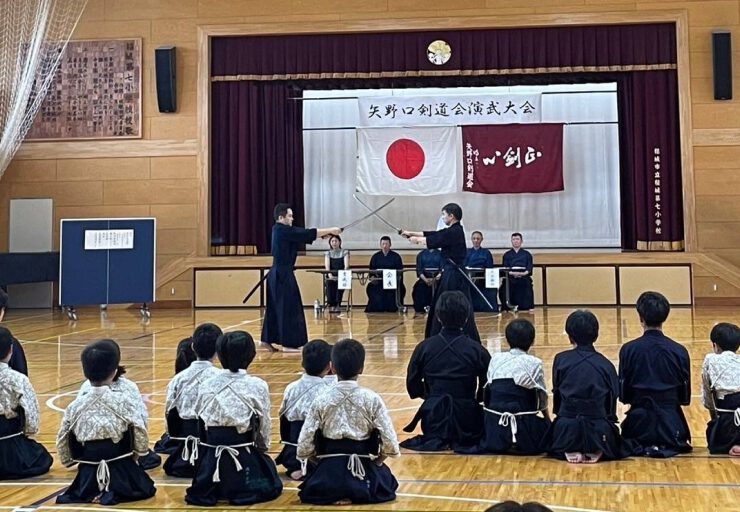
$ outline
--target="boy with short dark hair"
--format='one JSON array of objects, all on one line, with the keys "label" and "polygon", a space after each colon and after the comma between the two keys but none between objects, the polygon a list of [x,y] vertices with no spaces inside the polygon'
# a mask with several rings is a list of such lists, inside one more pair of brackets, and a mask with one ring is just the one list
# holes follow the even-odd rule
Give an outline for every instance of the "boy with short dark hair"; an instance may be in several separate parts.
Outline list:
[{"label": "boy with short dark hair", "polygon": [[270,446],[271,425],[269,388],[267,382],[246,372],[256,355],[256,348],[252,336],[244,331],[232,331],[219,336],[216,347],[219,360],[223,368],[199,387],[195,409],[204,429],[200,434],[199,453],[192,484],[186,491],[185,501],[190,505],[205,506],[214,506],[220,501],[227,501],[232,505],[241,506],[264,502],[277,498],[282,493],[282,486],[273,461],[267,454]]},{"label": "boy with short dark hair", "polygon": [[108,505],[151,498],[156,492],[153,481],[134,460],[135,454],[144,455],[148,452],[148,435],[145,421],[141,414],[140,405],[129,393],[113,391],[111,386],[120,368],[120,350],[113,340],[100,340],[89,345],[82,351],[81,360],[85,377],[89,380],[90,389],[79,394],[66,409],[57,438],[57,450],[61,463],[68,467],[79,462],[78,474],[67,490],[57,498],[57,503],[90,503],[94,501]]},{"label": "boy with short dark hair", "polygon": [[309,409],[316,396],[331,384],[329,380],[324,378],[330,372],[331,347],[325,340],[316,339],[308,342],[302,349],[302,365],[305,371],[301,378],[291,383],[286,387],[282,403],[279,409],[281,442],[284,446],[281,452],[276,459],[276,463],[285,466],[289,477],[295,480],[301,480],[303,476],[301,464],[296,457],[296,450],[299,435]]},{"label": "boy with short dark hair", "polygon": [[484,410],[484,435],[476,450],[457,450],[462,453],[508,453],[526,455],[532,455],[544,452],[547,447],[547,435],[550,423],[547,407],[548,401],[542,360],[528,353],[535,340],[535,327],[526,319],[516,319],[508,324],[505,331],[506,340],[511,348],[508,352],[502,352],[493,354],[488,368]]},{"label": "boy with short dark hair", "polygon": [[165,473],[170,476],[191,478],[195,475],[194,460],[189,460],[192,450],[187,446],[188,438],[192,437],[194,442],[198,435],[198,425],[197,412],[195,408],[197,396],[200,388],[205,381],[219,373],[219,370],[212,364],[216,354],[216,344],[223,331],[216,325],[209,322],[198,326],[195,330],[192,337],[192,349],[196,356],[196,360],[174,377],[167,386],[165,409],[168,431],[171,440],[178,443],[177,449],[172,451],[163,466]]},{"label": "boy with short dark hair", "polygon": [[369,389],[358,386],[357,379],[364,369],[365,351],[361,343],[352,339],[343,339],[333,346],[331,357],[331,368],[338,378],[338,382],[321,392],[314,400],[309,410],[298,440],[297,457],[306,460],[310,458],[317,461],[317,465],[300,486],[299,497],[302,502],[320,505],[360,503],[377,503],[395,500],[398,484],[389,469],[383,462],[385,458],[399,456],[398,441],[385,404],[377,394]]},{"label": "boy with short dark hair", "polygon": [[614,365],[593,347],[599,334],[599,321],[594,314],[585,310],[577,310],[569,315],[566,321],[565,329],[573,348],[557,354],[553,364],[553,411],[557,416],[552,425],[552,438],[549,450],[550,455],[574,463],[595,463],[601,460],[617,460],[632,454],[630,444],[623,441],[617,426],[616,403],[618,395],[618,377]]},{"label": "boy with short dark hair", "polygon": [[740,357],[737,353],[740,346],[740,328],[736,325],[728,323],[718,323],[712,330],[710,336],[714,351],[706,355],[702,369],[702,397],[704,406],[710,411],[711,419],[707,425],[706,434],[709,452],[713,454],[728,454],[734,457],[740,457]]},{"label": "boy with short dark hair", "polygon": [[670,312],[670,303],[661,293],[648,291],[641,294],[636,303],[636,307],[644,332],[642,336],[623,345],[619,354],[620,401],[630,406],[622,423],[622,435],[625,440],[633,440],[642,448],[641,453],[647,456],[663,458],[691,451],[691,434],[681,406],[689,405],[691,396],[690,375],[691,368],[689,353],[685,347],[663,334],[662,327]]}]

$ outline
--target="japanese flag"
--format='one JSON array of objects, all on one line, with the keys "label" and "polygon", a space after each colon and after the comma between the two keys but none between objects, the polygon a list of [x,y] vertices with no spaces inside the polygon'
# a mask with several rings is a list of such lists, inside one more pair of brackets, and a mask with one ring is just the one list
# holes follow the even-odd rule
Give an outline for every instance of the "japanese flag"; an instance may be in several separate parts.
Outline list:
[{"label": "japanese flag", "polygon": [[462,172],[461,143],[459,129],[454,127],[385,128],[357,128],[358,146],[356,191],[371,195],[413,196],[418,195],[438,195],[459,192],[460,188],[457,183],[457,178]]}]

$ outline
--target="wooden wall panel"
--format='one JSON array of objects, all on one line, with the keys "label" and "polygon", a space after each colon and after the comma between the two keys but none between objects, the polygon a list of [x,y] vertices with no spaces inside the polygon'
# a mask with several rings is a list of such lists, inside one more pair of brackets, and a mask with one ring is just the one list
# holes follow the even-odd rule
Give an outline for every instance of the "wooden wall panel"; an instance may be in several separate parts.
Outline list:
[{"label": "wooden wall panel", "polygon": [[684,305],[692,303],[691,288],[691,274],[690,267],[677,266],[669,267],[619,267],[620,305],[634,305],[640,294],[646,291],[657,291],[665,295],[671,304]]},{"label": "wooden wall panel", "polygon": [[308,306],[314,303],[317,299],[322,303],[323,295],[323,279],[321,274],[307,271],[308,270],[300,269],[295,271],[295,276],[301,293],[301,297],[305,306]]},{"label": "wooden wall panel", "polygon": [[547,299],[548,305],[567,305],[578,304],[601,305],[613,305],[617,303],[616,279],[616,269],[612,267],[580,267],[576,268],[558,267],[549,267],[547,271]]},{"label": "wooden wall panel", "polygon": [[[195,286],[194,307],[243,307],[242,301],[244,297],[261,278],[261,272],[257,270],[195,270]],[[246,306],[260,306],[260,295],[257,291],[247,302]]]},{"label": "wooden wall panel", "polygon": [[533,277],[534,303],[538,306],[543,304],[545,296],[544,291],[544,280],[543,271],[541,267],[535,267],[533,271]]}]

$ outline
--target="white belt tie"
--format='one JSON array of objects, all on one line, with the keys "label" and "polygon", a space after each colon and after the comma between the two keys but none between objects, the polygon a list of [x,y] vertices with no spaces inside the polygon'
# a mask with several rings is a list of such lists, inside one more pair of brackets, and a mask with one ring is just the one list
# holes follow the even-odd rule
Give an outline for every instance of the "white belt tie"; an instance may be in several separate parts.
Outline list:
[{"label": "white belt tie", "polygon": [[740,407],[734,410],[722,409],[716,409],[717,413],[722,413],[733,414],[733,417],[735,426],[740,427]]},{"label": "white belt tie", "polygon": [[104,459],[97,462],[78,460],[73,461],[80,464],[97,465],[96,477],[99,489],[102,492],[108,492],[111,479],[110,478],[110,474],[109,463],[127,458],[133,456],[133,452],[130,452],[111,459]]},{"label": "white belt tie", "polygon": [[246,448],[247,453],[251,453],[249,446],[254,446],[254,442],[244,443],[236,445],[213,445],[202,442],[198,444],[215,449],[216,465],[216,469],[213,475],[212,481],[215,483],[220,483],[220,466],[221,458],[224,452],[228,453],[231,457],[235,465],[237,473],[243,469],[238,459],[238,455],[239,453],[238,448]]},{"label": "white belt tie", "polygon": [[347,468],[354,477],[360,480],[364,480],[366,473],[361,459],[365,458],[372,461],[378,458],[377,456],[368,454],[364,455],[354,453],[352,454],[330,454],[318,455],[316,458],[320,459],[338,457],[348,457],[348,461]]},{"label": "white belt tie", "polygon": [[514,413],[508,412],[501,412],[483,407],[484,411],[500,416],[498,424],[503,427],[510,427],[512,438],[512,442],[516,444],[517,440],[516,435],[518,431],[517,416],[534,415],[539,414],[539,410]]},{"label": "white belt tie", "polygon": [[184,444],[182,453],[181,457],[183,461],[187,461],[192,465],[194,465],[198,458],[199,454],[198,448],[200,441],[198,437],[189,435],[184,440]]},{"label": "white belt tie", "polygon": [[16,432],[18,433],[11,434],[6,436],[0,437],[0,441],[1,441],[9,439],[19,436],[23,435],[23,432]]}]

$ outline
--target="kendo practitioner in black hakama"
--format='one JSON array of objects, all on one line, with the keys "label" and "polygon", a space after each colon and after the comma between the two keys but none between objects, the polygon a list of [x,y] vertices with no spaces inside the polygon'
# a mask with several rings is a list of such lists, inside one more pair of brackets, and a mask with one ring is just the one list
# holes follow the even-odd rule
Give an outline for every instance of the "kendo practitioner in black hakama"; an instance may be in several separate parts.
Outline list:
[{"label": "kendo practitioner in black hakama", "polygon": [[416,314],[424,314],[431,305],[433,298],[433,291],[435,284],[441,277],[440,269],[442,261],[440,251],[435,249],[424,249],[417,254],[416,261],[416,272],[418,279],[413,287],[412,294],[414,310]]},{"label": "kendo practitioner in black hakama", "polygon": [[[517,268],[517,270],[510,270],[507,275],[509,290],[509,303],[513,306],[517,306],[519,311],[529,311],[534,309],[534,297],[532,276],[533,274],[533,258],[531,253],[522,248],[523,237],[521,233],[513,233],[511,237],[512,249],[505,252],[502,258],[502,266],[510,268]],[[501,309],[505,311],[509,309],[506,300],[506,287],[500,287],[499,292],[501,305]]]},{"label": "kendo practitioner in black hakama", "polygon": [[[369,267],[372,276],[379,279],[375,279],[368,282],[366,289],[368,301],[364,312],[398,312],[398,306],[403,304],[406,291],[403,282],[403,262],[401,256],[391,249],[391,240],[389,236],[383,236],[380,240],[380,250],[371,257]],[[396,284],[399,289],[384,289],[381,270],[392,269],[397,270]]]},{"label": "kendo practitioner in black hakama", "polygon": [[[409,238],[410,243],[424,244],[431,249],[440,249],[442,254],[442,276],[438,285],[435,290],[434,296],[427,319],[425,331],[425,338],[431,337],[438,333],[442,327],[436,318],[435,310],[437,299],[446,291],[461,291],[472,305],[472,293],[477,293],[477,289],[471,291],[471,284],[462,268],[467,254],[465,234],[460,222],[462,218],[462,210],[460,206],[454,203],[448,203],[442,209],[442,219],[447,227],[436,231],[428,231],[418,232],[402,230],[401,235]],[[471,307],[464,329],[466,336],[480,342],[480,336],[475,321],[474,314]]]},{"label": "kendo practitioner in black hakama", "polygon": [[668,457],[692,451],[690,430],[681,407],[690,403],[690,359],[687,349],[663,334],[662,325],[670,312],[670,305],[664,296],[656,292],[645,292],[638,298],[637,309],[644,332],[643,336],[627,343],[621,348],[619,358],[620,399],[622,403],[631,405],[622,424],[623,439],[636,441],[643,448],[643,454],[652,457]]},{"label": "kendo practitioner in black hakama", "polygon": [[272,230],[272,246],[273,263],[267,278],[267,298],[265,314],[261,337],[261,341],[274,351],[272,344],[278,344],[289,350],[297,350],[308,342],[307,331],[300,292],[294,273],[294,268],[298,251],[301,245],[312,242],[318,238],[334,234],[339,235],[342,231],[340,227],[307,229],[293,226],[293,211],[287,203],[279,203],[274,210],[275,223]]},{"label": "kendo practitioner in black hakama", "polygon": [[413,353],[408,366],[406,384],[410,398],[423,398],[424,402],[409,425],[403,431],[412,432],[421,421],[422,433],[400,443],[403,448],[420,451],[443,451],[477,444],[483,430],[483,412],[481,403],[487,371],[491,356],[482,345],[465,334],[463,328],[469,316],[471,305],[461,291],[447,291],[439,297],[436,310],[437,319],[442,325],[441,331],[418,344]]},{"label": "kendo practitioner in black hakama", "polygon": [[624,442],[617,426],[616,404],[619,390],[617,373],[614,365],[593,347],[598,336],[599,326],[596,316],[589,311],[579,310],[570,314],[566,321],[565,329],[573,348],[559,353],[555,357],[553,365],[553,412],[558,415],[551,425],[551,443],[548,451],[551,456],[573,463],[594,463],[600,460],[616,460],[632,455],[634,448],[631,443]]}]

